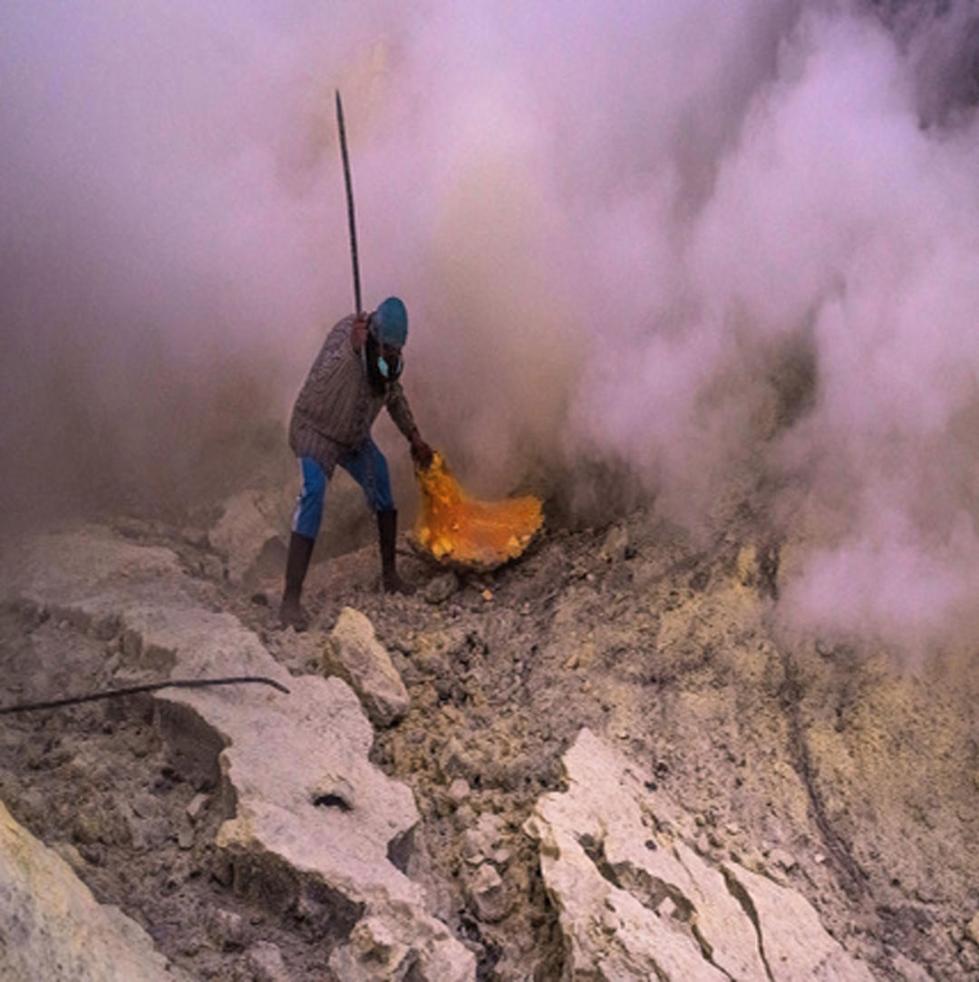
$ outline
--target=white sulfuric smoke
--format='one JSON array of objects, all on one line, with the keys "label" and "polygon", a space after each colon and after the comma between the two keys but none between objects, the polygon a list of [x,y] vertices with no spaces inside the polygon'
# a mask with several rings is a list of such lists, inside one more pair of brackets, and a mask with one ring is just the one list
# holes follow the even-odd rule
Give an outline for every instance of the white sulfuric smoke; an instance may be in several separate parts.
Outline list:
[{"label": "white sulfuric smoke", "polygon": [[2,489],[11,515],[70,499],[161,488],[178,497],[218,473],[238,435],[269,417],[282,421],[325,329],[352,306],[344,205],[333,119],[332,89],[342,87],[348,116],[367,305],[395,292],[407,301],[412,321],[405,380],[425,435],[480,484],[502,490],[530,466],[557,476],[586,502],[591,464],[611,465],[655,497],[659,511],[700,530],[743,475],[750,495],[761,481],[774,533],[799,540],[782,605],[795,623],[918,643],[969,627],[977,574],[979,236],[977,29],[971,5],[769,0],[543,4],[240,1],[207,3],[15,0],[5,6],[0,44],[0,316]]}]

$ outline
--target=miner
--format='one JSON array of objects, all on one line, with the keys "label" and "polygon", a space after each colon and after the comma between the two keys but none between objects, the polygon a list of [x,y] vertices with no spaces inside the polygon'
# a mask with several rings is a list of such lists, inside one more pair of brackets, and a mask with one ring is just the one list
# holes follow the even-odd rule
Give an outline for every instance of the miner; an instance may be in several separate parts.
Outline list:
[{"label": "miner", "polygon": [[301,486],[292,525],[280,614],[281,625],[303,630],[307,623],[299,599],[322,518],[327,486],[337,464],[346,470],[362,488],[369,508],[376,512],[382,572],[382,587],[385,592],[409,592],[397,573],[395,555],[397,519],[386,459],[371,437],[370,429],[383,406],[410,444],[412,456],[417,466],[426,467],[431,463],[432,449],[422,440],[399,380],[404,362],[402,351],[407,337],[408,321],[405,304],[394,296],[383,301],[373,313],[346,316],[332,328],[312,366],[293,408],[289,431],[289,444],[300,462]]}]

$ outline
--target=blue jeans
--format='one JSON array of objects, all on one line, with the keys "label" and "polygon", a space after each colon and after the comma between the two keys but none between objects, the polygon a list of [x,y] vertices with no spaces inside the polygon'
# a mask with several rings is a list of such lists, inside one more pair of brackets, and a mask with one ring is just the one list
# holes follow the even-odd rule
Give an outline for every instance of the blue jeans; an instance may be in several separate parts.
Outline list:
[{"label": "blue jeans", "polygon": [[[362,488],[369,508],[376,512],[394,510],[387,460],[369,436],[363,443],[339,458],[338,464],[346,470]],[[316,539],[322,520],[326,490],[330,477],[316,460],[310,457],[301,457],[299,460],[302,484],[293,519],[292,530],[303,537],[310,539]]]}]

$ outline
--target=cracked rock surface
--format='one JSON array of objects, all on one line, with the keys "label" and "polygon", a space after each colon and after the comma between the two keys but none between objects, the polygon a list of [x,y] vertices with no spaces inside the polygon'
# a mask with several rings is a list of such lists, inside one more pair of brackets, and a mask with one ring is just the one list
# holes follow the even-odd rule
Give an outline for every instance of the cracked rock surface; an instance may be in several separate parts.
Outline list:
[{"label": "cracked rock surface", "polygon": [[813,907],[800,895],[730,861],[716,865],[699,856],[678,833],[683,814],[664,792],[647,790],[653,779],[584,729],[564,758],[568,790],[545,795],[537,804],[525,830],[539,842],[544,883],[557,908],[568,953],[563,978],[592,978],[617,982],[655,978],[672,982],[733,979],[784,982],[807,979],[870,982],[873,976],[865,965],[849,956],[823,928]]}]

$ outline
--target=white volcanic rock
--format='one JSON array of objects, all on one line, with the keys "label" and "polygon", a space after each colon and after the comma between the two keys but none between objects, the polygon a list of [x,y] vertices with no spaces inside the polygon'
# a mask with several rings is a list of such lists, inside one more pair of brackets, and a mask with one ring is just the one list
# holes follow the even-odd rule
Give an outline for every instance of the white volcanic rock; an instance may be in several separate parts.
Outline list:
[{"label": "white volcanic rock", "polygon": [[[352,926],[362,917],[381,925],[408,947],[415,979],[439,982],[474,978],[475,958],[428,910],[424,893],[388,857],[405,844],[419,817],[411,790],[386,776],[368,760],[374,732],[354,692],[340,678],[292,677],[235,617],[210,610],[202,586],[181,571],[177,558],[167,549],[146,548],[116,539],[103,529],[85,530],[37,539],[22,569],[17,592],[23,602],[60,611],[85,627],[116,617],[123,640],[124,668],[152,668],[154,676],[205,678],[223,675],[262,675],[290,689],[289,695],[259,684],[194,690],[170,689],[159,692],[158,722],[177,770],[202,788],[219,785],[218,804],[228,817],[216,836],[235,889],[281,908],[319,909],[335,924]],[[369,956],[359,978],[390,979]]]},{"label": "white volcanic rock", "polygon": [[473,908],[480,920],[486,923],[494,923],[503,919],[508,912],[511,904],[504,881],[491,863],[485,862],[474,869],[466,868],[463,873],[466,891]]},{"label": "white volcanic rock", "polygon": [[546,887],[558,911],[566,943],[565,979],[590,978],[619,982],[653,978],[683,982],[731,978],[780,982],[807,979],[872,981],[868,968],[853,958],[823,929],[813,908],[802,896],[732,863],[717,868],[696,854],[676,833],[684,824],[684,816],[662,791],[650,792],[651,779],[584,728],[564,759],[568,791],[542,796],[524,829],[539,842],[541,869]]},{"label": "white volcanic rock", "polygon": [[114,907],[99,904],[66,862],[19,825],[0,802],[0,978],[14,980],[42,979],[49,982],[176,982],[189,978],[169,963],[142,928]]},{"label": "white volcanic rock", "polygon": [[389,726],[407,714],[410,702],[405,686],[386,649],[377,641],[373,625],[365,615],[352,608],[346,607],[341,612],[324,648],[324,667],[328,674],[337,675],[350,685],[358,695],[370,719],[378,726]]},{"label": "white volcanic rock", "polygon": [[227,558],[228,577],[234,582],[243,582],[260,563],[270,571],[274,568],[283,568],[287,549],[285,537],[288,527],[288,517],[284,512],[279,501],[269,494],[253,490],[246,490],[234,495],[226,501],[223,515],[208,534],[210,544]]},{"label": "white volcanic rock", "polygon": [[385,908],[376,908],[376,915],[363,918],[354,928],[347,943],[336,950],[330,958],[330,967],[342,982],[397,982],[404,979],[420,979],[429,982],[472,982],[475,976],[475,961],[471,952],[453,939],[447,928],[432,920],[420,934],[418,921],[403,905],[394,903]]}]

